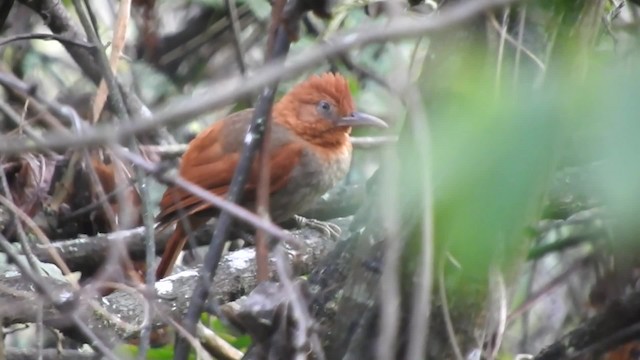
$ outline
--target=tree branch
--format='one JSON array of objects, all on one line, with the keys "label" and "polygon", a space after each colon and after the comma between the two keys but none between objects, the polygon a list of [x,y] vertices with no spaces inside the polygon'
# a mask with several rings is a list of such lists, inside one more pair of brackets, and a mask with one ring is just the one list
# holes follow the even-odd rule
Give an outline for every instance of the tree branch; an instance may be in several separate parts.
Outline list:
[{"label": "tree branch", "polygon": [[[78,301],[77,313],[85,320],[89,328],[104,337],[107,343],[135,337],[144,319],[145,300],[137,292],[118,290],[103,298],[102,304],[111,316],[107,318],[85,305],[86,301]],[[232,302],[250,291],[256,286],[255,248],[245,248],[225,254],[220,261],[219,271],[212,283],[208,301]],[[0,278],[0,317],[5,325],[17,323],[35,322],[38,307],[42,299],[40,292],[29,283],[24,281],[21,275],[16,271],[6,271]],[[177,320],[182,319],[191,298],[185,294],[191,294],[198,282],[198,272],[194,270],[186,270],[163,279],[155,284],[154,306],[165,311],[156,311],[153,318],[154,328],[167,325],[166,314]],[[294,236],[305,245],[301,252],[290,250],[288,260],[296,275],[307,273],[328,253],[333,249],[337,243],[315,229],[305,228],[293,232]],[[69,325],[68,321],[62,321],[61,314],[54,304],[46,301],[44,307],[44,320],[48,325],[63,329]],[[58,279],[46,277],[46,281],[54,293],[62,293],[72,291],[71,284]],[[136,234],[141,228],[129,231],[129,236],[138,236],[139,248],[144,249],[142,234]],[[336,222],[347,232],[348,221],[344,219]],[[131,326],[123,327],[114,322],[115,317]],[[269,262],[273,275],[274,261],[273,257]],[[61,248],[72,247],[70,243]]]},{"label": "tree branch", "polygon": [[0,142],[0,153],[13,154],[29,151],[39,151],[45,148],[62,149],[104,145],[108,143],[116,142],[136,134],[156,129],[163,126],[175,125],[224,105],[228,104],[241,97],[249,95],[276,81],[291,79],[312,66],[323,63],[328,58],[368,44],[402,39],[443,32],[493,8],[512,3],[519,0],[479,0],[467,2],[443,11],[437,16],[416,19],[412,18],[398,17],[383,27],[376,25],[364,26],[354,31],[333,38],[327,43],[312,46],[297,56],[289,58],[286,65],[281,61],[276,61],[255,71],[252,75],[252,81],[248,81],[241,75],[235,76],[226,81],[222,81],[190,99],[181,101],[177,104],[171,104],[150,118],[136,117],[131,124],[114,129],[108,126],[98,126],[92,129],[85,129],[82,136],[54,135],[43,137],[44,144],[27,143],[17,140]]},{"label": "tree branch", "polygon": [[[240,202],[255,155],[261,146],[265,129],[269,125],[271,111],[277,87],[277,81],[266,87],[259,97],[256,104],[251,125],[247,133],[247,139],[226,196],[229,201],[236,203]],[[216,227],[200,273],[200,281],[194,290],[191,302],[184,321],[186,330],[191,334],[195,334],[197,323],[210,291],[210,284],[216,273],[222,252],[234,219],[230,213],[223,210],[218,218]],[[290,44],[283,26],[279,26],[272,57],[274,58],[283,57],[288,53]],[[189,343],[183,338],[179,338],[175,346],[175,359],[186,359],[189,351]]]},{"label": "tree branch", "polygon": [[[82,35],[64,6],[63,2],[55,0],[44,0],[34,1],[20,0],[20,2],[40,15],[46,24],[54,34],[59,35],[70,41],[65,42],[61,42],[67,51],[82,70],[97,86],[102,79],[102,73],[96,63],[96,57],[87,48],[79,47],[74,43],[86,43],[85,39]],[[125,87],[118,83],[123,98],[128,111],[130,114],[142,119],[150,117],[150,111],[135,94]],[[117,109],[113,109],[115,113]]]},{"label": "tree branch", "polygon": [[97,48],[93,45],[82,41],[77,41],[72,39],[68,39],[62,36],[56,34],[40,33],[30,33],[28,34],[20,34],[7,37],[3,38],[0,38],[0,46],[3,46],[9,43],[17,41],[28,40],[52,40],[57,41],[63,44],[67,44],[84,48],[90,50]]}]

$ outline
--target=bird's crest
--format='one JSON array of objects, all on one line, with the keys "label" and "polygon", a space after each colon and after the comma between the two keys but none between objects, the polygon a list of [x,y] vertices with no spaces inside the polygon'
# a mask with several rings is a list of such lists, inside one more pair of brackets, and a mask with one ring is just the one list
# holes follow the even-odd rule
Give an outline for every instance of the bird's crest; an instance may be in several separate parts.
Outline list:
[{"label": "bird's crest", "polygon": [[342,113],[346,115],[354,110],[354,103],[349,88],[347,80],[342,75],[334,73],[325,73],[320,75],[313,75],[303,82],[293,88],[288,95],[293,96],[296,100],[308,103],[315,103],[323,99],[332,100]]}]

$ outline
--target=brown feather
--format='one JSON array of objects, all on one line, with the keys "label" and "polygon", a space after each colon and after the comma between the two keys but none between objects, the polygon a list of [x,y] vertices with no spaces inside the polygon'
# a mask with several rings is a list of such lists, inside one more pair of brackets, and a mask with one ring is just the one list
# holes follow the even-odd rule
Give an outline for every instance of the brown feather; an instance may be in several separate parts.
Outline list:
[{"label": "brown feather", "polygon": [[[270,211],[272,219],[277,222],[285,220],[307,207],[318,197],[335,185],[347,172],[351,156],[351,145],[349,141],[350,126],[336,126],[331,120],[319,115],[318,104],[322,101],[330,102],[337,118],[348,116],[354,111],[354,104],[346,79],[336,74],[324,74],[311,77],[304,82],[296,86],[274,105],[271,139],[269,146],[270,176]],[[183,157],[180,167],[180,176],[218,196],[226,196],[244,144],[244,139],[253,114],[253,108],[230,115],[209,127],[192,140]],[[191,229],[195,230],[218,212],[209,204],[178,187],[171,187],[166,190],[160,203],[161,212],[157,217],[161,228],[169,226],[181,217],[186,217]],[[179,253],[185,245],[187,233],[180,220],[168,243],[157,271],[157,278],[162,278],[170,272]],[[258,181],[258,166],[256,158],[243,193],[242,205],[253,211],[255,204],[255,193]]]},{"label": "brown feather", "polygon": [[[240,157],[242,141],[252,115],[251,109],[224,118],[193,139],[184,155],[180,168],[181,176],[215,195],[225,196]],[[164,194],[160,204],[161,211],[157,218],[163,229],[185,215],[192,224],[190,228],[195,229],[204,224],[207,219],[196,221],[197,214],[206,211],[213,216],[217,211],[210,204],[178,187],[170,187]],[[278,191],[285,185],[293,169],[299,161],[302,153],[302,143],[295,141],[291,136],[284,142],[283,137],[274,136],[274,140],[270,145],[271,165],[270,180],[270,192]],[[163,257],[156,271],[156,278],[166,277],[170,273],[178,254],[186,243],[186,232],[180,220],[176,226],[176,230],[168,242],[164,253],[172,256]],[[243,193],[243,202],[250,202],[254,201],[258,178],[258,164],[256,159],[252,165],[252,169]],[[280,125],[274,124],[273,133],[278,135],[289,131]],[[221,136],[219,132],[224,132],[225,136]]]}]

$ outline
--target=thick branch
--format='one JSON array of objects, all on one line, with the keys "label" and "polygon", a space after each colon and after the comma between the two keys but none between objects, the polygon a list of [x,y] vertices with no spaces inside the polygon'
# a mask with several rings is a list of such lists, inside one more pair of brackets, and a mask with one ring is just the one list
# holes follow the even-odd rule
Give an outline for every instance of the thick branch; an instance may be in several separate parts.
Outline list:
[{"label": "thick branch", "polygon": [[[118,290],[102,299],[102,304],[108,312],[116,318],[132,326],[128,329],[117,325],[112,318],[96,312],[86,305],[87,301],[77,301],[80,307],[77,311],[93,331],[106,337],[107,343],[126,338],[135,337],[138,333],[135,328],[144,322],[144,301],[141,295],[134,290],[130,291]],[[255,249],[245,248],[226,254],[221,260],[218,271],[211,288],[209,301],[216,300],[223,302],[233,301],[250,292],[256,284]],[[17,271],[11,271],[0,276],[0,317],[5,325],[17,323],[35,322],[38,307],[42,297],[31,284],[26,282]],[[154,326],[162,326],[167,324],[164,314],[178,320],[182,319],[190,300],[189,296],[194,290],[198,277],[198,272],[194,270],[187,270],[166,278],[156,283],[155,287],[156,295],[153,304],[163,311],[155,312],[153,320]],[[301,229],[293,232],[294,236],[306,246],[299,252],[291,251],[288,258],[296,275],[307,273],[317,264],[322,257],[332,250],[337,243],[314,229]],[[61,320],[61,315],[51,303],[45,301],[44,312],[45,322],[54,327],[64,328],[70,324]],[[66,282],[53,278],[46,278],[52,290],[61,293],[73,291],[71,286]],[[339,224],[346,233],[347,220],[340,220]],[[273,258],[270,262],[273,274]]]},{"label": "thick branch", "polygon": [[[55,248],[62,258],[72,271],[92,272],[105,261],[110,247],[117,242],[123,242],[128,250],[129,254],[133,260],[141,260],[145,258],[145,230],[143,226],[129,230],[124,230],[106,234],[100,234],[93,236],[54,242],[51,247]],[[195,232],[193,240],[188,243],[186,249],[192,244],[200,246],[206,245],[210,242],[213,230],[213,226],[206,226]],[[49,246],[43,245],[37,245],[33,250],[35,255],[40,261],[53,263]],[[162,255],[167,241],[171,233],[170,228],[156,235],[156,255]],[[315,236],[315,230],[308,228],[304,228],[293,231],[293,235],[295,239]]]}]

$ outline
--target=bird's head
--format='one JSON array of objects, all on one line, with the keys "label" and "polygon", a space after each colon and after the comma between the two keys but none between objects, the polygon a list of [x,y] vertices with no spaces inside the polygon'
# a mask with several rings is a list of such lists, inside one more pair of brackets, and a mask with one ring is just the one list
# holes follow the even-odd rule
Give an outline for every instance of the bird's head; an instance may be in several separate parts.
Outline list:
[{"label": "bird's head", "polygon": [[348,141],[348,136],[353,126],[373,126],[386,128],[387,124],[379,118],[360,112],[355,111],[355,106],[346,79],[338,74],[327,73],[320,75],[314,75],[296,86],[285,95],[274,107],[274,120],[286,126],[307,141],[320,145],[336,142]]}]

